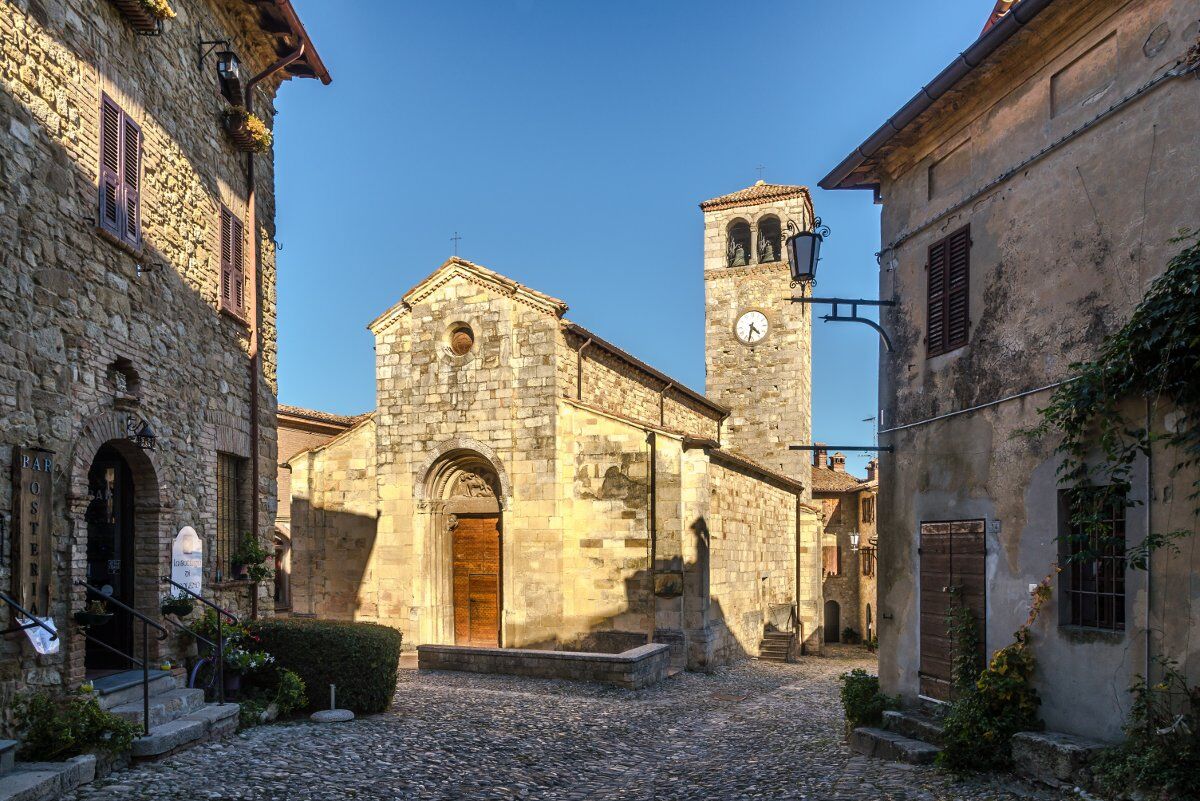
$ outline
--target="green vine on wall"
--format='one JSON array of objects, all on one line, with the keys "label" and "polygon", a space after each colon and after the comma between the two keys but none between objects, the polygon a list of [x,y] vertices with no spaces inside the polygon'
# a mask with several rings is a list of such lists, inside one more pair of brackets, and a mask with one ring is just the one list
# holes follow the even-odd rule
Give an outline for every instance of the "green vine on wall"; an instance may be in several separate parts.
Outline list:
[{"label": "green vine on wall", "polygon": [[[1189,242],[1154,282],[1123,328],[1105,337],[1095,359],[1070,366],[1077,377],[1056,389],[1046,407],[1040,410],[1042,421],[1033,434],[1060,433],[1063,439],[1055,451],[1062,456],[1057,475],[1068,485],[1074,560],[1089,561],[1101,557],[1114,543],[1110,514],[1114,506],[1133,506],[1142,503],[1128,500],[1134,463],[1140,453],[1148,455],[1152,444],[1160,441],[1178,450],[1180,455],[1170,474],[1200,463],[1200,231],[1191,231],[1171,242]],[[1121,402],[1138,397],[1172,404],[1179,416],[1166,431],[1154,431],[1145,425],[1132,424],[1120,412]],[[1187,529],[1148,533],[1142,543],[1125,551],[1130,567],[1145,569],[1151,552],[1163,548],[1178,551],[1178,540],[1193,533]],[[1200,507],[1200,477],[1192,483],[1188,499]],[[1098,445],[1104,458],[1097,464],[1087,458]]]}]

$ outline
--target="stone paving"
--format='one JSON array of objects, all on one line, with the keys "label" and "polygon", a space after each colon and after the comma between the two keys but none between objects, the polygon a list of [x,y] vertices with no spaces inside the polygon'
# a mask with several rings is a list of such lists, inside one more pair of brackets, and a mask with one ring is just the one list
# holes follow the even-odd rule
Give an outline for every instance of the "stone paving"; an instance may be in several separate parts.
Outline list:
[{"label": "stone paving", "polygon": [[710,675],[684,673],[650,689],[635,691],[549,680],[403,670],[393,708],[384,714],[341,724],[288,723],[262,727],[112,776],[74,792],[71,801],[125,799],[601,799],[664,801],[691,799],[901,799],[918,801],[1061,798],[1002,776],[959,783],[931,768],[878,762],[851,754],[844,744],[836,677],[852,667],[874,667],[858,650],[832,658],[807,658],[794,665],[748,661]]}]

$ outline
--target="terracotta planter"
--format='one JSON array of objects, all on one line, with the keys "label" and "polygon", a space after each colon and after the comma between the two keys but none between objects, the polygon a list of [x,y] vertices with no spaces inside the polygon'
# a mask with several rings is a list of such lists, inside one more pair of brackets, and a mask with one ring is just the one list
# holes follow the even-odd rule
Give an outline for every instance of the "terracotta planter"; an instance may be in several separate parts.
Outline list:
[{"label": "terracotta planter", "polygon": [[127,22],[139,35],[157,35],[161,33],[162,27],[162,21],[148,10],[139,0],[110,0],[125,18]]}]

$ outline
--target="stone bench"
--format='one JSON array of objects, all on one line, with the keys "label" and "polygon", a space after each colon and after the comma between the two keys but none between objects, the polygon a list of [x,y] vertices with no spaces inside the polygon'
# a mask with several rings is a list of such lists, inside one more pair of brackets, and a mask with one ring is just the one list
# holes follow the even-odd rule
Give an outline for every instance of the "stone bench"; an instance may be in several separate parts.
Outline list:
[{"label": "stone bench", "polygon": [[605,683],[629,689],[639,689],[656,683],[665,677],[669,664],[669,645],[656,643],[643,645],[617,654],[562,651],[493,648],[445,645],[421,645],[417,647],[419,669],[501,674]]},{"label": "stone bench", "polygon": [[1058,732],[1022,732],[1014,735],[1011,742],[1015,771],[1020,776],[1038,781],[1053,787],[1064,788],[1077,786],[1087,789],[1092,785],[1091,762],[1110,744]]}]

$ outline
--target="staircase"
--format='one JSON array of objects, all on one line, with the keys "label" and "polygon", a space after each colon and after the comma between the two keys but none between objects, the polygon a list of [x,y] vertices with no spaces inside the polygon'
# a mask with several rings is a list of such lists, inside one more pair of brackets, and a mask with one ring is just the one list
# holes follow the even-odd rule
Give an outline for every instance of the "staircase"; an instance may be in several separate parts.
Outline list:
[{"label": "staircase", "polygon": [[[208,740],[221,738],[237,731],[239,707],[237,703],[205,703],[203,690],[184,687],[182,680],[165,671],[150,671],[149,734],[133,740],[131,755],[134,759],[148,759],[160,757]],[[142,691],[142,672],[138,670],[116,674],[94,682],[99,706],[140,727],[145,720]]]},{"label": "staircase", "polygon": [[760,642],[758,659],[764,661],[781,662],[788,662],[795,636],[790,632],[764,630],[763,638]]},{"label": "staircase", "polygon": [[939,720],[933,715],[920,711],[898,711],[890,710],[884,712],[881,727],[858,727],[850,734],[850,747],[854,752],[875,758],[912,764],[931,764],[941,750],[943,729]]}]

